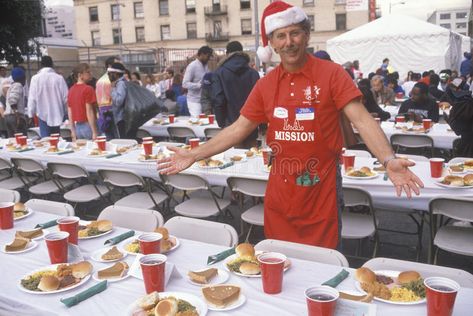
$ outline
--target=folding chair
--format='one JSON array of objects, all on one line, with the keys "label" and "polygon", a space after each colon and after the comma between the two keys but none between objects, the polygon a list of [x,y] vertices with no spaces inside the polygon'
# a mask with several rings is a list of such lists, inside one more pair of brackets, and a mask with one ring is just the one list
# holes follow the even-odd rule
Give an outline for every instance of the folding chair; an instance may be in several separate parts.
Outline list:
[{"label": "folding chair", "polygon": [[139,140],[140,140],[145,137],[152,137],[151,133],[148,131],[144,129],[139,128],[136,134],[136,138]]},{"label": "folding chair", "polygon": [[[114,203],[118,206],[132,207],[142,209],[148,209],[159,208],[159,205],[168,199],[168,195],[164,193],[152,190],[150,183],[145,181],[142,177],[130,171],[115,169],[100,169],[96,171],[107,187],[112,197],[113,197],[113,187],[120,189],[125,196]],[[141,192],[127,193],[125,188],[137,188],[144,191]]]},{"label": "folding chair", "polygon": [[375,242],[372,257],[375,257],[378,249],[379,239],[377,225],[376,213],[372,203],[371,195],[366,191],[360,188],[344,186],[343,191],[344,202],[346,207],[362,205],[369,208],[369,214],[360,214],[344,210],[342,213],[342,229],[341,234],[343,239],[358,239],[357,256],[358,256],[361,249],[361,244],[364,238],[373,237]]},{"label": "folding chair", "polygon": [[[213,216],[226,215],[232,216],[231,215],[227,208],[230,204],[230,201],[226,199],[220,199],[216,193],[211,188],[207,181],[200,176],[180,173],[181,174],[169,175],[161,175],[162,183],[175,189],[182,190],[183,192],[183,198],[180,204],[172,195],[172,190],[170,193],[171,198],[178,203],[174,208],[176,213],[180,215],[197,218],[205,218]],[[197,190],[208,191],[208,196],[195,196],[186,194],[189,191],[194,191]]]},{"label": "folding chair", "polygon": [[29,128],[27,131],[27,137],[28,139],[37,140],[41,139],[41,137],[39,133],[39,128],[37,129],[33,128]]},{"label": "folding chair", "polygon": [[70,204],[45,200],[37,199],[29,199],[25,204],[30,210],[46,213],[52,214],[60,216],[71,216],[75,215],[74,208]]},{"label": "folding chair", "polygon": [[170,139],[176,141],[185,140],[189,138],[197,138],[196,134],[194,132],[191,128],[187,127],[169,127],[168,126],[167,131],[170,137]]},{"label": "folding chair", "polygon": [[334,265],[342,267],[348,267],[349,265],[347,260],[344,255],[337,251],[332,249],[285,241],[271,239],[267,239],[261,241],[255,245],[255,250],[267,252],[278,252],[282,253],[288,257],[304,260]]},{"label": "folding chair", "polygon": [[[3,175],[0,182],[0,188],[4,189],[13,190],[20,190],[24,188],[25,186],[24,182],[18,177],[12,164],[7,160],[0,157],[0,171]],[[35,179],[30,179],[33,180]]]},{"label": "folding chair", "polygon": [[368,158],[372,158],[372,156],[370,152],[363,150],[353,150],[349,149],[351,150],[346,150],[345,153],[353,154],[358,157]]},{"label": "folding chair", "polygon": [[[429,203],[429,209],[431,229],[431,234],[429,252],[429,264],[431,260],[432,253],[435,247],[434,258],[434,264],[436,264],[438,255],[440,249],[444,251],[472,257],[473,255],[473,226],[470,224],[473,223],[473,199],[466,198],[444,197],[433,198]],[[468,226],[459,226],[451,225],[453,220],[457,220],[467,222]]]},{"label": "folding chair", "polygon": [[376,270],[411,271],[417,271],[424,279],[428,277],[445,277],[456,281],[463,287],[473,288],[473,275],[470,273],[460,269],[415,262],[380,257],[369,260],[362,265],[375,271]]},{"label": "folding chair", "polygon": [[225,246],[232,247],[238,244],[238,235],[235,229],[231,226],[227,224],[186,217],[176,216],[167,221],[164,225],[172,234],[179,238],[187,239],[207,243]]},{"label": "folding chair", "polygon": [[110,220],[116,226],[144,232],[152,232],[158,227],[164,225],[164,220],[161,214],[157,211],[153,210],[136,208],[114,205],[105,208],[98,216],[98,220],[104,220],[102,219]]},{"label": "folding chair", "polygon": [[401,147],[412,150],[415,149],[428,149],[430,153],[430,157],[433,157],[433,153],[434,143],[432,137],[426,135],[404,134],[392,134],[390,138],[390,142],[392,146],[396,149],[396,154]]},{"label": "folding chair", "polygon": [[72,133],[70,129],[68,128],[60,128],[60,137],[67,140],[71,140],[72,138]]},{"label": "folding chair", "polygon": [[204,131],[205,136],[207,140],[208,140],[217,135],[222,129],[220,128],[205,128]]},{"label": "folding chair", "polygon": [[13,190],[3,189],[0,188],[0,202],[15,202],[15,203],[20,201],[20,196],[19,192]]},{"label": "folding chair", "polygon": [[245,231],[244,227],[244,223],[248,223],[250,225],[247,233],[245,239],[247,242],[254,225],[260,226],[264,226],[264,203],[257,203],[244,212],[243,211],[243,195],[259,198],[264,198],[267,184],[267,180],[261,180],[233,177],[227,178],[227,183],[231,191],[239,193],[239,203],[241,214],[241,231],[240,235],[243,236]]}]

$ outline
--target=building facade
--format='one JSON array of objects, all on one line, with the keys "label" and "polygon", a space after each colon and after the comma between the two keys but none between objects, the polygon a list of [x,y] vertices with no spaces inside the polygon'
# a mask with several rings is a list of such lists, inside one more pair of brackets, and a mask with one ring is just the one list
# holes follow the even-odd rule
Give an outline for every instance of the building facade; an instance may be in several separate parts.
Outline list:
[{"label": "building facade", "polygon": [[470,8],[461,8],[457,9],[442,10],[434,11],[430,17],[428,18],[428,22],[435,24],[448,29],[454,32],[467,36],[469,36],[469,23]]},{"label": "building facade", "polygon": [[43,19],[43,33],[44,37],[73,39],[75,37],[75,30],[76,26],[74,22],[74,8],[67,6],[52,6],[46,8]]},{"label": "building facade", "polygon": [[[100,61],[111,55],[121,55],[125,62],[144,65],[153,63],[168,64],[183,57],[178,54],[194,55],[196,49],[206,44],[218,51],[223,51],[228,41],[239,40],[247,51],[255,51],[255,3],[257,3],[258,21],[264,9],[272,0],[104,0],[74,0],[77,39],[90,47],[86,49],[81,49],[81,59],[91,62]],[[324,49],[326,40],[368,22],[369,16],[368,9],[346,12],[346,0],[286,0],[291,4],[303,7],[313,25],[309,49],[313,51]],[[169,54],[168,49],[176,50],[173,54]]]}]

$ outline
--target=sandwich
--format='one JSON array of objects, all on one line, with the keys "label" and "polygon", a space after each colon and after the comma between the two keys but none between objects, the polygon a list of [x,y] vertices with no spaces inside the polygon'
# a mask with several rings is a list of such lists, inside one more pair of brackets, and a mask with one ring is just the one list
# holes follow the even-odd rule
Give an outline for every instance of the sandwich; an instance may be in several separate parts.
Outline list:
[{"label": "sandwich", "polygon": [[201,284],[205,284],[209,283],[209,281],[218,275],[218,269],[214,268],[210,268],[203,271],[193,272],[195,271],[189,271],[188,274],[189,277],[193,282]]},{"label": "sandwich", "polygon": [[155,306],[154,311],[154,315],[157,316],[174,316],[177,314],[178,310],[178,301],[174,297],[170,297],[159,301],[157,305]]},{"label": "sandwich", "polygon": [[376,282],[376,276],[374,272],[368,268],[362,267],[360,268],[358,268],[355,272],[355,278],[361,283],[366,283],[370,284]]},{"label": "sandwich", "polygon": [[353,177],[366,177],[373,176],[374,174],[369,167],[363,167],[358,170],[356,169],[349,169],[346,174],[347,175]]},{"label": "sandwich", "polygon": [[47,151],[47,152],[52,153],[58,152],[59,151],[57,147],[55,146],[50,146]]},{"label": "sandwich", "polygon": [[235,156],[234,156],[230,158],[232,162],[233,161],[236,162],[241,161],[243,157],[241,156],[237,155]]},{"label": "sandwich", "polygon": [[440,182],[447,185],[460,187],[464,186],[464,181],[463,177],[450,175],[447,176]]},{"label": "sandwich", "polygon": [[244,274],[249,275],[259,274],[260,272],[259,264],[255,256],[255,249],[251,244],[247,243],[243,243],[238,245],[235,249],[236,254],[236,258],[226,263],[229,270],[235,272]]},{"label": "sandwich", "polygon": [[405,285],[418,280],[422,277],[421,276],[418,272],[414,271],[404,271],[406,272],[401,272],[398,276],[398,283],[402,284],[400,285]]},{"label": "sandwich", "polygon": [[467,186],[473,186],[473,174],[468,174],[463,177],[464,185]]},{"label": "sandwich", "polygon": [[85,277],[91,273],[93,268],[92,264],[90,262],[86,261],[83,261],[78,263],[70,265],[72,270],[72,276],[75,278],[81,279]]},{"label": "sandwich", "polygon": [[237,301],[240,295],[240,287],[231,285],[216,285],[202,288],[202,292],[205,299],[208,303],[217,307],[222,308],[228,306]]},{"label": "sandwich", "polygon": [[83,146],[87,145],[87,140],[85,139],[79,139],[75,141],[75,145],[79,147],[83,147]]},{"label": "sandwich", "polygon": [[20,237],[25,238],[30,240],[38,237],[43,235],[43,231],[42,228],[38,228],[30,231],[17,231],[15,234],[16,237]]},{"label": "sandwich", "polygon": [[89,153],[90,156],[96,156],[101,154],[103,152],[100,149],[96,148],[94,149],[92,149]]},{"label": "sandwich", "polygon": [[112,266],[108,268],[101,270],[98,271],[98,278],[101,279],[105,279],[122,278],[126,273],[129,267],[127,263],[125,262],[120,262],[116,263]]},{"label": "sandwich", "polygon": [[463,172],[464,170],[464,165],[462,164],[458,164],[454,165],[450,165],[449,167],[451,172]]},{"label": "sandwich", "polygon": [[464,163],[464,167],[465,166],[471,169],[472,167],[473,169],[473,159],[468,160],[464,161],[463,165]]},{"label": "sandwich", "polygon": [[21,237],[18,237],[16,236],[13,242],[10,244],[5,245],[5,251],[8,252],[17,252],[26,249],[27,246],[29,242],[29,239]]},{"label": "sandwich", "polygon": [[250,150],[248,151],[245,152],[245,153],[247,157],[253,157],[254,156],[254,152]]},{"label": "sandwich", "polygon": [[15,215],[20,216],[25,215],[27,213],[27,209],[25,205],[26,204],[20,203],[22,202],[18,202],[14,204],[14,211]]},{"label": "sandwich", "polygon": [[159,227],[155,229],[155,232],[160,233],[163,237],[164,241],[165,240],[169,239],[169,233],[167,228],[163,227]]},{"label": "sandwich", "polygon": [[175,243],[171,240],[167,228],[163,227],[159,227],[155,229],[155,232],[160,233],[163,237],[160,243],[160,249],[162,253],[168,252],[173,247]]},{"label": "sandwich", "polygon": [[107,220],[98,220],[97,222],[96,220],[97,227],[100,232],[106,232],[111,230],[113,226],[111,221]]},{"label": "sandwich", "polygon": [[141,298],[138,302],[138,306],[145,311],[150,309],[154,307],[159,301],[159,296],[158,292],[155,291]]},{"label": "sandwich", "polygon": [[101,259],[106,260],[115,260],[119,259],[123,257],[123,253],[122,253],[118,250],[116,246],[114,246],[106,252],[101,256]]},{"label": "sandwich", "polygon": [[58,289],[59,289],[60,283],[59,279],[57,277],[50,275],[44,275],[46,276],[42,276],[37,288],[42,291],[45,292],[54,291]]},{"label": "sandwich", "polygon": [[224,164],[223,163],[223,162],[219,160],[212,160],[212,159],[208,162],[208,166],[211,167],[218,167]]}]

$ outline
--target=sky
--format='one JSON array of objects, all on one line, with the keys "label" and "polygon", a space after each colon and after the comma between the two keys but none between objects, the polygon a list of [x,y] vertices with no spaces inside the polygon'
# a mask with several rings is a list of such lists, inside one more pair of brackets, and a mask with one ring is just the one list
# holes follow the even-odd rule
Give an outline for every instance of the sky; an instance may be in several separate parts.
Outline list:
[{"label": "sky", "polygon": [[[470,7],[472,2],[471,0],[377,0],[377,2],[381,8],[383,15],[389,14],[389,3],[391,3],[391,13],[404,14],[410,15],[425,20],[429,17],[432,12],[439,9]],[[45,0],[45,4],[48,6],[55,5],[73,5],[73,0]]]}]

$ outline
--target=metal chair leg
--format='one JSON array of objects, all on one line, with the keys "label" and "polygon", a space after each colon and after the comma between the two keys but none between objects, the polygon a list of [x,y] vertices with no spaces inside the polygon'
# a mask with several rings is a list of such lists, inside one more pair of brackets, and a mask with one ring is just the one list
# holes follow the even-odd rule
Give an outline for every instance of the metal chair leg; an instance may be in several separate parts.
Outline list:
[{"label": "metal chair leg", "polygon": [[245,239],[245,242],[248,242],[250,234],[251,234],[252,230],[254,225],[251,224],[249,228],[248,232]]}]

